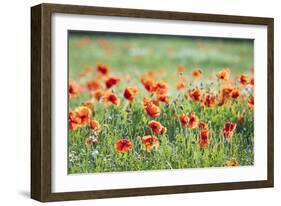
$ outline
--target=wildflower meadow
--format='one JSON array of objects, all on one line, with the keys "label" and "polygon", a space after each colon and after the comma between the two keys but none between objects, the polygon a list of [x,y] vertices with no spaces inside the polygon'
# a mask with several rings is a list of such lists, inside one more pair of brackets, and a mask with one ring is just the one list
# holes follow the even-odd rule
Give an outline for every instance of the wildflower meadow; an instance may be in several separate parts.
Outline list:
[{"label": "wildflower meadow", "polygon": [[254,164],[254,85],[253,40],[235,39],[135,34],[69,31],[68,48],[69,81],[68,91],[69,95],[68,104],[68,170],[69,174],[80,173],[113,172],[151,170],[198,168],[220,167],[249,166]]}]

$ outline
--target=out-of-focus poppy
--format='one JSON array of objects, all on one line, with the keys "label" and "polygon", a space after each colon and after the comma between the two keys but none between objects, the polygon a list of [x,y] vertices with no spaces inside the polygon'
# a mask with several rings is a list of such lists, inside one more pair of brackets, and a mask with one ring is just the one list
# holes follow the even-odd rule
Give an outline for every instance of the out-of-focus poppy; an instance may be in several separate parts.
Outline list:
[{"label": "out-of-focus poppy", "polygon": [[245,74],[241,74],[239,78],[239,82],[244,86],[248,85],[249,81],[249,77]]},{"label": "out-of-focus poppy", "polygon": [[255,96],[251,95],[248,100],[248,106],[249,108],[253,108],[254,106],[254,97]]},{"label": "out-of-focus poppy", "polygon": [[192,76],[195,78],[200,78],[202,73],[201,69],[199,68],[195,68],[192,72]]},{"label": "out-of-focus poppy", "polygon": [[81,90],[80,84],[79,86],[73,79],[72,81],[70,81],[68,89],[70,99],[75,97],[78,96]]},{"label": "out-of-focus poppy", "polygon": [[109,66],[105,64],[102,64],[98,63],[97,66],[97,71],[104,75],[105,75],[109,74],[110,70]]},{"label": "out-of-focus poppy", "polygon": [[217,78],[224,81],[228,81],[230,77],[230,69],[229,68],[225,68],[221,70],[216,74]]},{"label": "out-of-focus poppy", "polygon": [[105,81],[106,87],[109,88],[110,88],[119,83],[120,79],[120,78],[112,76],[113,77],[108,77]]}]

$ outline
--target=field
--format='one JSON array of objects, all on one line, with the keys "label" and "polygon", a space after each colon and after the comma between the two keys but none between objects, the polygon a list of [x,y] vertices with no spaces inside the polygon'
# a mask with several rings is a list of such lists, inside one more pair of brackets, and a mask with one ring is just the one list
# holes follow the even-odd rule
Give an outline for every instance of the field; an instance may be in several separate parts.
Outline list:
[{"label": "field", "polygon": [[246,40],[146,35],[138,35],[103,33],[82,33],[71,31],[69,35],[69,52],[68,56],[69,70],[69,106],[68,159],[68,170],[69,174],[84,173],[172,169],[214,167],[248,166],[254,164],[254,114],[253,41]]}]

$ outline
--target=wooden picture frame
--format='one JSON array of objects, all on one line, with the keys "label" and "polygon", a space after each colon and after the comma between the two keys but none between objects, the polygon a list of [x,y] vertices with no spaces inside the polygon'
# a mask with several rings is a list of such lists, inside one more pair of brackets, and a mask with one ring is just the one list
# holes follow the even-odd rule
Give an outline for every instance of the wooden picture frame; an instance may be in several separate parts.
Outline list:
[{"label": "wooden picture frame", "polygon": [[[274,33],[274,21],[272,18],[250,17],[207,14],[145,10],[127,9],[69,5],[47,4],[41,4],[31,8],[31,198],[44,202],[54,201],[75,200],[101,198],[165,194],[198,192],[228,190],[259,188],[273,187],[274,181],[274,81],[273,59]],[[268,93],[267,100],[267,144],[267,179],[260,181],[251,181],[224,183],[171,186],[126,189],[117,189],[88,191],[53,193],[51,189],[52,182],[51,153],[51,137],[52,133],[51,129],[52,117],[51,109],[52,94],[51,90],[52,86],[51,63],[52,59],[51,50],[51,33],[52,31],[51,18],[54,13],[58,13],[84,15],[91,15],[136,18],[180,20],[184,21],[203,22],[238,23],[238,24],[263,25],[267,27],[267,77],[268,81],[267,88]]]}]

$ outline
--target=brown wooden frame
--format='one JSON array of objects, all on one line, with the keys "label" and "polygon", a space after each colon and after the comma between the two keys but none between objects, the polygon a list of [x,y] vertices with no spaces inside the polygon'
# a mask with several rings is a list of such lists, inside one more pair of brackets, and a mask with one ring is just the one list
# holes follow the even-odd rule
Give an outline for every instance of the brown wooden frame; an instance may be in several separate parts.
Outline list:
[{"label": "brown wooden frame", "polygon": [[[274,36],[274,19],[270,18],[252,17],[191,13],[128,9],[98,7],[71,5],[45,4],[41,4],[31,8],[31,198],[44,202],[53,201],[73,200],[99,198],[120,197],[129,196],[152,195],[197,192],[258,188],[273,187],[274,181],[274,81],[273,56]],[[225,183],[173,186],[110,190],[88,191],[57,193],[52,193],[51,188],[51,119],[52,121],[51,111],[51,16],[55,13],[61,13],[85,15],[117,16],[124,17],[151,18],[158,19],[181,20],[208,22],[237,23],[242,24],[263,25],[267,26],[268,36],[268,62],[267,66],[268,84],[268,125],[267,138],[268,144],[267,153],[268,157],[267,164],[267,180],[261,181],[254,181]]]}]

